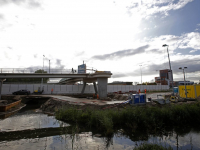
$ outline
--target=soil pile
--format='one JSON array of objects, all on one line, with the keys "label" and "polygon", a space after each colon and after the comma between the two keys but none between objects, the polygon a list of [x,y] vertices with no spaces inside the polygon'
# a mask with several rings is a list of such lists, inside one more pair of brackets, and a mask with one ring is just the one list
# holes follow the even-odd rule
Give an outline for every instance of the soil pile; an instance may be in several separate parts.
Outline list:
[{"label": "soil pile", "polygon": [[111,93],[107,95],[109,99],[110,98],[112,98],[110,99],[114,101],[117,100],[128,100],[129,96],[128,94],[121,94]]},{"label": "soil pile", "polygon": [[100,105],[94,104],[73,104],[75,103],[71,104],[70,102],[56,99],[52,98],[51,97],[48,101],[41,105],[40,109],[44,112],[46,113],[53,114],[58,110],[64,108],[76,107],[76,108],[81,110],[90,109],[94,110],[99,109],[118,109],[126,107],[126,105],[130,105],[128,104],[121,104],[123,103],[113,104]]},{"label": "soil pile", "polygon": [[4,106],[12,103],[17,101],[21,99],[21,97],[19,96],[2,96],[1,99],[3,100],[0,100],[0,106]]}]

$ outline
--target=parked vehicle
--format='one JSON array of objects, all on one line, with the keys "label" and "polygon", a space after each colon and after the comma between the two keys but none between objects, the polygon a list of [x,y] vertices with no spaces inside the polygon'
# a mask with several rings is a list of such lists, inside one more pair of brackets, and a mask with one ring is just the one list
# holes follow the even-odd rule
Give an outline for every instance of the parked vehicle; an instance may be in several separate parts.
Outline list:
[{"label": "parked vehicle", "polygon": [[30,91],[26,90],[21,90],[14,92],[11,94],[16,95],[29,95],[30,93]]}]

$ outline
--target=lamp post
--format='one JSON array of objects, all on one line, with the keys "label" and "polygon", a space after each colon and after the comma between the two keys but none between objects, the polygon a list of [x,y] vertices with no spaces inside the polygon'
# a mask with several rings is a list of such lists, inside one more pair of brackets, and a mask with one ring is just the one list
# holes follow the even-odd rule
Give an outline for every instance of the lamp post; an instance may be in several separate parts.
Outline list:
[{"label": "lamp post", "polygon": [[[44,61],[45,55],[43,55],[43,66],[42,75],[44,72]],[[43,84],[43,77],[42,79],[42,86]]]},{"label": "lamp post", "polygon": [[49,74],[50,72],[50,59],[49,61]]},{"label": "lamp post", "polygon": [[183,70],[184,79],[185,91],[186,99],[187,97],[187,92],[185,79],[185,69],[187,69],[187,67],[185,67],[181,68],[183,67],[178,68]]},{"label": "lamp post", "polygon": [[142,84],[142,71],[141,66],[143,65],[138,65],[140,66],[141,76],[141,86]]},{"label": "lamp post", "polygon": [[174,88],[173,81],[173,77],[172,73],[170,60],[169,53],[168,49],[169,45],[165,44],[161,46],[163,47],[167,47],[168,56],[169,64],[171,74],[172,84],[173,94],[174,96]]}]

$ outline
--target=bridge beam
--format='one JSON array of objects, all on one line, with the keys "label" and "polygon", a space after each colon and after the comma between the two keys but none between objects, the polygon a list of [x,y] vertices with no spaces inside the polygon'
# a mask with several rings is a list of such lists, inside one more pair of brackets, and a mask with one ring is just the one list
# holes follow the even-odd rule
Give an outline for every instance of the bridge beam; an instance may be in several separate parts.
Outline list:
[{"label": "bridge beam", "polygon": [[108,78],[102,78],[104,77],[100,78],[97,78],[98,84],[98,89],[99,99],[102,99],[107,98],[107,86]]}]

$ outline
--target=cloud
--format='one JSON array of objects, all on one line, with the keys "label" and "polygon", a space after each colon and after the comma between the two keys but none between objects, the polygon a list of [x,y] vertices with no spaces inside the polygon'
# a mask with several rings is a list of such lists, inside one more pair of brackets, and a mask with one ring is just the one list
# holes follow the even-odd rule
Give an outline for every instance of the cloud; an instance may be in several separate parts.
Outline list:
[{"label": "cloud", "polygon": [[[187,78],[189,80],[198,80],[200,79],[199,77],[195,77],[195,73],[199,72],[199,69],[200,61],[197,56],[196,58],[185,58],[181,60],[179,60],[171,61],[172,71],[173,69],[173,76],[182,74],[182,70],[178,69],[181,67],[187,67],[186,73],[191,73],[193,75]],[[155,77],[158,76],[159,73],[156,71],[159,70],[169,69],[169,63],[167,62],[159,64],[148,64],[148,66],[146,66],[142,67],[142,76],[148,76],[155,75]],[[137,77],[141,75],[140,73],[140,69],[138,67],[138,71],[127,72],[123,73],[119,72],[112,72],[112,78],[116,78],[133,77]],[[178,80],[182,80],[181,76],[180,79],[176,78],[175,77],[176,82]],[[167,69],[166,67],[167,65]]]},{"label": "cloud", "polygon": [[3,20],[4,19],[4,15],[2,14],[0,14],[0,20]]},{"label": "cloud", "polygon": [[110,59],[119,58],[126,57],[138,54],[145,52],[146,49],[149,48],[149,45],[144,45],[146,46],[142,46],[136,49],[130,49],[117,51],[113,53],[101,55],[96,55],[92,57],[92,59],[96,59],[103,60]]},{"label": "cloud", "polygon": [[78,58],[78,56],[81,56],[86,52],[82,51],[75,54]]},{"label": "cloud", "polygon": [[34,54],[34,58],[37,58],[38,56],[38,54]]},{"label": "cloud", "polygon": [[[197,58],[188,58],[184,58],[180,60],[171,61],[171,66],[174,73],[174,74],[178,74],[182,71],[179,70],[180,67],[187,67],[187,72],[191,72],[190,73],[194,72],[199,71],[200,60],[198,59],[197,59],[198,56],[195,57]],[[151,71],[153,71],[165,69],[169,69],[169,63],[167,62],[160,64],[153,64],[148,66],[146,71],[148,75]],[[167,68],[164,67],[167,66]]]},{"label": "cloud", "polygon": [[131,3],[131,5],[127,7],[128,14],[131,14],[140,13],[143,18],[148,18],[150,16],[154,16],[158,13],[160,13],[165,16],[167,16],[169,15],[169,11],[174,10],[176,10],[182,8],[188,4],[188,3],[194,1],[192,0],[176,0],[178,1],[170,0],[156,0],[158,1],[153,0],[149,0],[147,1],[139,1]]},{"label": "cloud", "polygon": [[200,33],[198,32],[190,32],[192,33],[187,33],[181,36],[182,41],[181,39],[180,43],[179,48],[187,48],[200,49],[200,41],[199,43],[200,39]]},{"label": "cloud", "polygon": [[59,59],[56,59],[56,68],[59,69],[64,69],[65,65],[62,65],[61,62],[63,60]]},{"label": "cloud", "polygon": [[188,53],[193,53],[197,51],[198,50],[192,50]]},{"label": "cloud", "polygon": [[0,6],[1,6],[13,3],[13,4],[20,5],[24,4],[32,8],[40,7],[42,5],[36,0],[0,0]]},{"label": "cloud", "polygon": [[12,47],[9,46],[6,48],[10,49],[14,49]]}]

